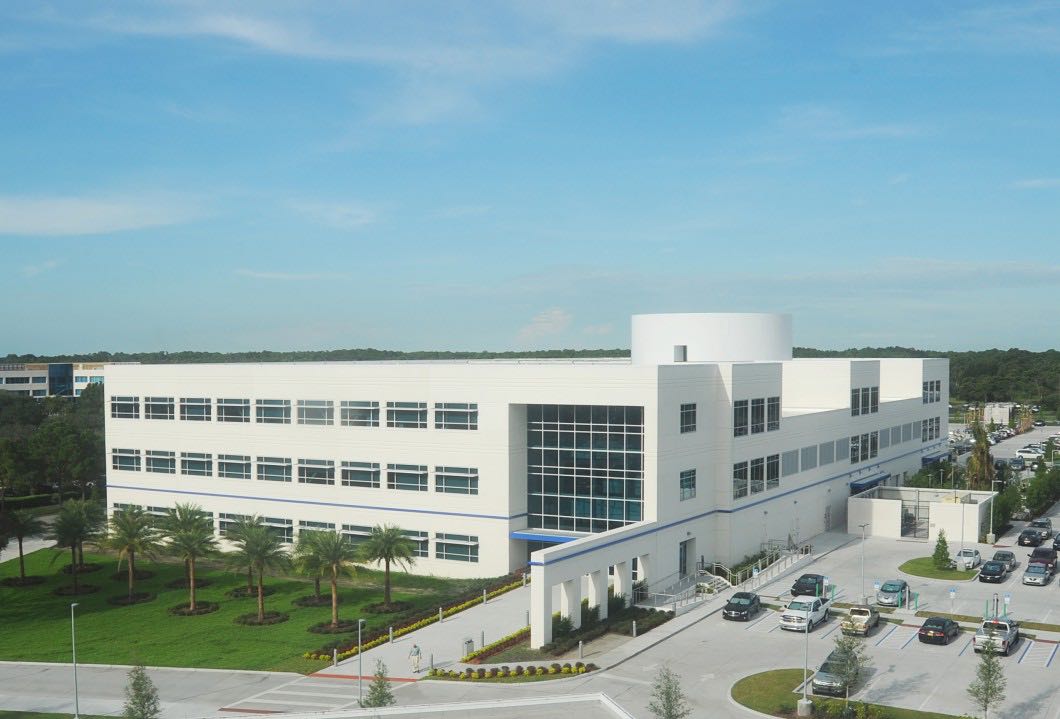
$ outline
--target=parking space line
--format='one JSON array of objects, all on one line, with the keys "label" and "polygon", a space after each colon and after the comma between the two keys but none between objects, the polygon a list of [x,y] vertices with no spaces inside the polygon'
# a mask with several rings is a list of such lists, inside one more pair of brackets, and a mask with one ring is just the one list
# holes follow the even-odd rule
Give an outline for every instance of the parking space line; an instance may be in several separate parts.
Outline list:
[{"label": "parking space line", "polygon": [[960,657],[971,647],[973,643],[973,639],[969,639],[968,641],[961,650],[958,655]]},{"label": "parking space line", "polygon": [[841,622],[837,620],[834,624],[828,631],[818,637],[821,639],[825,639],[826,638],[835,631],[841,626]]},{"label": "parking space line", "polygon": [[1027,645],[1024,649],[1016,663],[1021,664],[1028,653],[1035,643],[1033,640],[1027,640]]},{"label": "parking space line", "polygon": [[900,648],[904,650],[913,640],[918,638],[918,631],[914,631]]},{"label": "parking space line", "polygon": [[1058,647],[1060,647],[1060,644],[1054,644],[1051,652],[1048,659],[1045,664],[1046,669],[1050,666],[1056,654]]},{"label": "parking space line", "polygon": [[879,646],[896,630],[898,625],[892,625],[889,631],[875,643],[875,646]]},{"label": "parking space line", "polygon": [[759,623],[768,619],[772,616],[774,616],[774,614],[770,612],[765,612],[761,617],[745,626],[745,631],[748,631],[759,624]]}]

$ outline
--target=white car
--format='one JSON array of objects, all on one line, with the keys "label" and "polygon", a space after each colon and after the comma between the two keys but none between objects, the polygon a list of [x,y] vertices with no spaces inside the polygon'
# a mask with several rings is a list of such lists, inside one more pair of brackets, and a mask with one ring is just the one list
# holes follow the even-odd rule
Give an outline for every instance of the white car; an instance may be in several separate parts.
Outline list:
[{"label": "white car", "polygon": [[973,569],[977,567],[981,564],[981,556],[978,550],[966,548],[958,552],[954,560],[958,567],[962,566],[966,569]]},{"label": "white car", "polygon": [[830,602],[826,598],[806,596],[796,596],[782,612],[780,628],[786,630],[808,632],[815,627],[828,619]]},{"label": "white car", "polygon": [[1016,451],[1016,455],[1025,458],[1023,459],[1038,460],[1043,459],[1043,453],[1038,450],[1027,448],[1023,448]]}]

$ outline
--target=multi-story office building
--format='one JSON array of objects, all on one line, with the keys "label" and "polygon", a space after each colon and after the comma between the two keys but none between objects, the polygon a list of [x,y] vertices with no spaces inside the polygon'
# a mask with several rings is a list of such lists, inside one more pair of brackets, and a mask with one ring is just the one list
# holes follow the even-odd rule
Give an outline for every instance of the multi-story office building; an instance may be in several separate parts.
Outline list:
[{"label": "multi-story office building", "polygon": [[104,363],[0,363],[0,390],[38,398],[50,396],[80,396],[83,390],[91,384],[104,382],[104,370],[108,365]]},{"label": "multi-story office building", "polygon": [[792,359],[791,322],[787,315],[676,314],[634,316],[631,359],[577,361],[370,362],[111,366],[107,372],[108,495],[113,508],[134,504],[161,511],[179,501],[197,503],[213,515],[220,534],[238,517],[257,514],[288,542],[302,529],[334,529],[358,541],[377,523],[400,525],[417,543],[416,572],[455,576],[496,576],[531,563],[534,578],[533,641],[547,637],[553,585],[562,585],[560,610],[575,615],[586,574],[592,604],[599,604],[612,574],[617,591],[628,594],[633,576],[655,583],[692,571],[697,559],[731,562],[756,552],[768,541],[796,542],[844,525],[847,497],[883,482],[895,483],[946,451],[948,363],[943,359]]}]

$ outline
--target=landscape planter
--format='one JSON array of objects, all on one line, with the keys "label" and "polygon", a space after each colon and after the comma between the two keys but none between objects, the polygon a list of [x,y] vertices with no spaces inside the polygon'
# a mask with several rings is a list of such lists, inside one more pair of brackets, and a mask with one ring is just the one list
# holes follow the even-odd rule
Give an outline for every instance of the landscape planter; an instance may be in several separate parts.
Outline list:
[{"label": "landscape planter", "polygon": [[169,608],[168,612],[173,615],[178,616],[198,616],[212,613],[220,610],[220,604],[215,602],[197,601],[195,610],[190,612],[188,603],[179,604]]},{"label": "landscape planter", "polygon": [[156,598],[155,594],[147,592],[134,592],[131,596],[127,595],[113,596],[107,599],[108,603],[117,606],[128,606],[142,603],[152,601]]},{"label": "landscape planter", "polygon": [[266,611],[264,614],[264,619],[259,622],[257,612],[245,614],[238,616],[234,619],[234,623],[250,626],[264,626],[276,624],[288,621],[289,615],[285,613],[276,611]]}]

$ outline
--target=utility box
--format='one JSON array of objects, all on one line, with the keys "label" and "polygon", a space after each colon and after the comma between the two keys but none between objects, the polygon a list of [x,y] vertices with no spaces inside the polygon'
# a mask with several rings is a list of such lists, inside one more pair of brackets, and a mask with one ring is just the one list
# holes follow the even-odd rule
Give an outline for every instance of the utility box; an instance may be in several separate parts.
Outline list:
[{"label": "utility box", "polygon": [[472,638],[465,638],[463,641],[463,651],[461,656],[466,656],[474,651],[474,642]]}]

